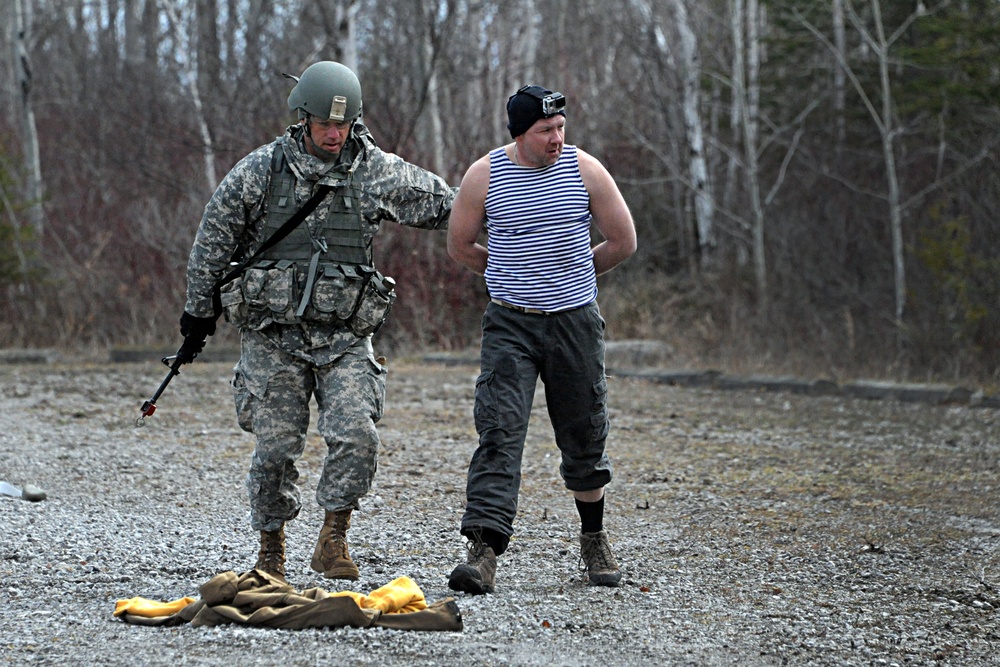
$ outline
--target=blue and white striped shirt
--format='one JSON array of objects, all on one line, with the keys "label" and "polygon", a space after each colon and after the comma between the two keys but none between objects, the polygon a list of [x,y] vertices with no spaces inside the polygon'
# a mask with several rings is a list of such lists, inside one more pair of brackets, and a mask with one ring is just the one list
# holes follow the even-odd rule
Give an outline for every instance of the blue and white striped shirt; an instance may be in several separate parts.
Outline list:
[{"label": "blue and white striped shirt", "polygon": [[508,158],[503,146],[490,152],[490,180],[485,205],[488,240],[488,259],[485,277],[490,296],[519,306],[547,311],[561,311],[583,306],[597,298],[597,284],[590,237],[590,200],[580,172],[576,146],[564,145],[562,154],[555,164],[539,168],[517,166]]}]

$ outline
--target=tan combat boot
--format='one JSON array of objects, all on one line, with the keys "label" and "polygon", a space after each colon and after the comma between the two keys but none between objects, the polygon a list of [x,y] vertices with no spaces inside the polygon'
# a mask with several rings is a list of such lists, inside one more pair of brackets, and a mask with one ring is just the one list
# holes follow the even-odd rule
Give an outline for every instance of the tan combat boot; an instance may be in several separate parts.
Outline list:
[{"label": "tan combat boot", "polygon": [[336,512],[330,511],[325,512],[325,518],[311,562],[312,569],[323,574],[326,578],[337,579],[357,580],[359,576],[359,571],[349,554],[346,534],[350,526],[351,509]]},{"label": "tan combat boot", "polygon": [[254,568],[263,571],[280,580],[285,582],[285,542],[284,525],[274,531],[260,531],[260,548],[257,562]]}]

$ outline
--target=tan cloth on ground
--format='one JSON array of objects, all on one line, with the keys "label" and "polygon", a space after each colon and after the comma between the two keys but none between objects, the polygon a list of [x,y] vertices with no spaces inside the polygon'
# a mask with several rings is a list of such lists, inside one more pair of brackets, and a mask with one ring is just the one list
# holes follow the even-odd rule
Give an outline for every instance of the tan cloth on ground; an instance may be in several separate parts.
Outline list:
[{"label": "tan cloth on ground", "polygon": [[194,626],[213,626],[231,623],[260,627],[290,629],[329,627],[385,627],[404,630],[428,630],[461,631],[463,627],[460,611],[454,598],[447,598],[428,606],[420,589],[411,578],[401,577],[367,595],[348,591],[333,593],[316,587],[299,592],[289,585],[259,570],[252,570],[239,575],[231,571],[218,574],[200,587],[200,600],[187,597],[171,602],[157,602],[140,598],[118,601],[113,615],[128,623],[155,626],[172,626],[189,622]]}]

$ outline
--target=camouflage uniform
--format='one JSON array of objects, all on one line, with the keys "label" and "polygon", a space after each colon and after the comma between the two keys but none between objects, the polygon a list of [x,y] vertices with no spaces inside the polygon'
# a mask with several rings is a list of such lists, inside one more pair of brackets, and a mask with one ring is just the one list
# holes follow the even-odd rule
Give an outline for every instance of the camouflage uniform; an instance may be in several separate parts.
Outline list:
[{"label": "camouflage uniform", "polygon": [[[369,491],[376,470],[379,439],[375,426],[382,416],[387,368],[374,357],[370,334],[360,336],[343,322],[316,321],[307,316],[297,323],[280,323],[264,317],[249,321],[233,318],[241,328],[241,357],[235,369],[233,384],[240,427],[255,433],[257,441],[247,480],[253,528],[264,531],[275,530],[298,514],[301,507],[296,462],[304,450],[310,415],[309,401],[314,395],[319,408],[318,429],[329,447],[316,494],[318,504],[329,512],[357,508],[359,499]],[[273,151],[282,150],[295,178],[295,198],[300,204],[309,198],[318,184],[337,185],[336,172],[352,169],[354,187],[360,190],[359,204],[364,240],[370,252],[371,241],[383,220],[426,229],[444,229],[455,193],[441,178],[379,149],[363,124],[357,122],[336,163],[324,162],[304,151],[302,125],[289,126],[283,137],[248,154],[227,174],[207,205],[189,258],[186,312],[199,318],[213,315],[212,288],[227,271],[232,257],[248,257],[265,241]],[[329,196],[300,224],[311,232],[321,227],[331,206]]]}]

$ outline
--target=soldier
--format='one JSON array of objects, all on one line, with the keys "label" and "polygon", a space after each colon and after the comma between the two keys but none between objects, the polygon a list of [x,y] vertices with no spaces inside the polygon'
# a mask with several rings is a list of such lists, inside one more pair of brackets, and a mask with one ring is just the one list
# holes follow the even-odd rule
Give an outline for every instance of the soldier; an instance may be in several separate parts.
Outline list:
[{"label": "soldier", "polygon": [[[296,462],[304,452],[312,396],[318,404],[318,429],[328,447],[316,493],[316,500],[326,513],[310,566],[328,578],[357,580],[360,571],[350,557],[347,538],[352,512],[372,486],[380,440],[375,426],[382,416],[387,368],[383,359],[375,357],[371,340],[395,298],[392,281],[374,269],[372,243],[383,220],[426,229],[445,229],[455,193],[442,178],[380,150],[362,121],[362,87],[354,72],[340,63],[323,60],[304,70],[287,99],[300,120],[274,141],[251,152],[228,173],[207,204],[189,257],[187,299],[181,319],[182,361],[190,362],[215,330],[213,290],[232,262],[249,262],[239,277],[222,287],[220,301],[227,320],[241,329],[241,355],[232,380],[239,425],[257,437],[247,479],[251,526],[260,532],[260,549],[255,568],[285,579],[284,523],[297,517],[301,503]],[[283,239],[259,254],[262,244],[317,192],[326,192],[317,207]]]}]

